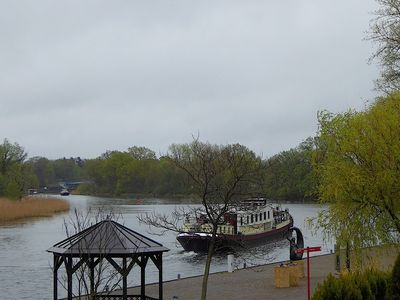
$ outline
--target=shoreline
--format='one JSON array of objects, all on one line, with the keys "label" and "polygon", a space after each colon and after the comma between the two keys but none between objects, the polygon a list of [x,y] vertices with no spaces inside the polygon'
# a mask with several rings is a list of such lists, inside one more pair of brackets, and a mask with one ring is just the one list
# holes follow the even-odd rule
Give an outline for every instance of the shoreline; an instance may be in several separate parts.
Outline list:
[{"label": "shoreline", "polygon": [[41,197],[39,196],[31,197],[27,196],[19,200],[12,200],[5,198],[0,198],[0,225],[7,225],[31,219],[49,217],[59,214],[67,212],[70,210],[70,204],[65,200],[59,198],[53,197]]}]

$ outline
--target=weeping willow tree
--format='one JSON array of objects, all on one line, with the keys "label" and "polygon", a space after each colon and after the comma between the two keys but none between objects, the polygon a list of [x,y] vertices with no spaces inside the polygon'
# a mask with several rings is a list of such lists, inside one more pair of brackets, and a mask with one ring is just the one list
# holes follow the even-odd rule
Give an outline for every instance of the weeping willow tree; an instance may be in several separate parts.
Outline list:
[{"label": "weeping willow tree", "polygon": [[314,162],[319,181],[318,185],[319,201],[326,204],[328,208],[321,212],[315,220],[315,225],[323,230],[327,237],[334,237],[339,245],[349,242],[357,249],[378,244],[388,244],[399,243],[400,239],[400,93],[395,93],[377,100],[373,105],[361,112],[351,111],[339,114],[332,114],[326,111],[319,114],[319,145],[314,158]]}]

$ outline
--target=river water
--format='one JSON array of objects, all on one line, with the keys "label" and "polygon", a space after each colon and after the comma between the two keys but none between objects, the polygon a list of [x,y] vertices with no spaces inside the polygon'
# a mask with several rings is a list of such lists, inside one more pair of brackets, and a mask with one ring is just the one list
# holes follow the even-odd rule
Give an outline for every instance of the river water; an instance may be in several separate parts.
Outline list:
[{"label": "river water", "polygon": [[[175,200],[153,199],[145,199],[141,201],[130,199],[114,199],[84,196],[72,196],[62,197],[71,203],[71,211],[48,218],[38,218],[0,226],[0,298],[4,300],[25,299],[52,299],[52,254],[45,251],[56,243],[66,238],[64,221],[69,219],[75,208],[81,211],[85,211],[89,208],[110,208],[115,212],[120,213],[122,217],[119,222],[130,228],[155,240],[171,250],[165,253],[163,259],[164,280],[176,279],[178,275],[185,277],[202,274],[206,255],[197,254],[192,252],[184,252],[175,239],[175,233],[167,232],[162,235],[151,235],[158,232],[139,222],[137,217],[147,212],[153,212],[169,214],[177,207],[189,205]],[[244,263],[248,266],[270,263],[289,259],[289,243],[285,240],[276,242],[235,253],[235,268],[242,268]],[[302,230],[306,246],[322,246],[322,251],[313,255],[328,254],[333,248],[333,244],[324,242],[321,233],[312,234],[306,223],[307,218],[315,217],[322,208],[316,204],[282,204],[282,208],[288,208],[294,219],[294,225]],[[211,272],[227,271],[227,261],[226,254],[218,254],[213,260]],[[156,282],[158,278],[158,270],[149,263],[146,278],[147,282]],[[138,285],[140,278],[140,269],[134,267],[129,276],[129,285]],[[59,286],[59,297],[67,294]]]}]

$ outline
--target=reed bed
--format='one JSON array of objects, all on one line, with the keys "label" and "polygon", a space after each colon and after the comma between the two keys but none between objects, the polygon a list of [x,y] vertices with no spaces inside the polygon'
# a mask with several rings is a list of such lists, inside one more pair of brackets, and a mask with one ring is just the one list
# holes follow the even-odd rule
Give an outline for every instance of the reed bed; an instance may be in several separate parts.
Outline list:
[{"label": "reed bed", "polygon": [[57,213],[67,211],[69,210],[69,203],[64,200],[56,198],[44,197],[26,197],[21,200],[10,201],[10,200],[4,198],[0,198],[0,222],[8,222],[17,220],[25,218],[38,217],[46,217],[51,216]]}]

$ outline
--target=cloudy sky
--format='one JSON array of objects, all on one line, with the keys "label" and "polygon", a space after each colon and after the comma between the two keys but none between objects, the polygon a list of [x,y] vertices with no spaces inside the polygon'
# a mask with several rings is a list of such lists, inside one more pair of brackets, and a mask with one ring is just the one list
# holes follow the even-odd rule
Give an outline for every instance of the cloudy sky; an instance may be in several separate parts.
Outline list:
[{"label": "cloudy sky", "polygon": [[377,5],[374,0],[269,0],[265,1],[204,0],[200,1],[180,0],[105,1],[97,0],[0,0],[0,140],[6,138],[23,146],[30,156],[42,156],[50,158],[71,157],[93,158],[108,150],[124,150],[133,145],[149,147],[158,153],[165,153],[171,143],[191,142],[193,135],[200,134],[201,140],[221,144],[238,142],[267,157],[297,145],[317,130],[317,111],[325,109],[339,113],[350,108],[361,109],[376,96],[373,90],[373,80],[378,77],[378,67],[367,63],[373,51],[373,45],[364,39]]}]

